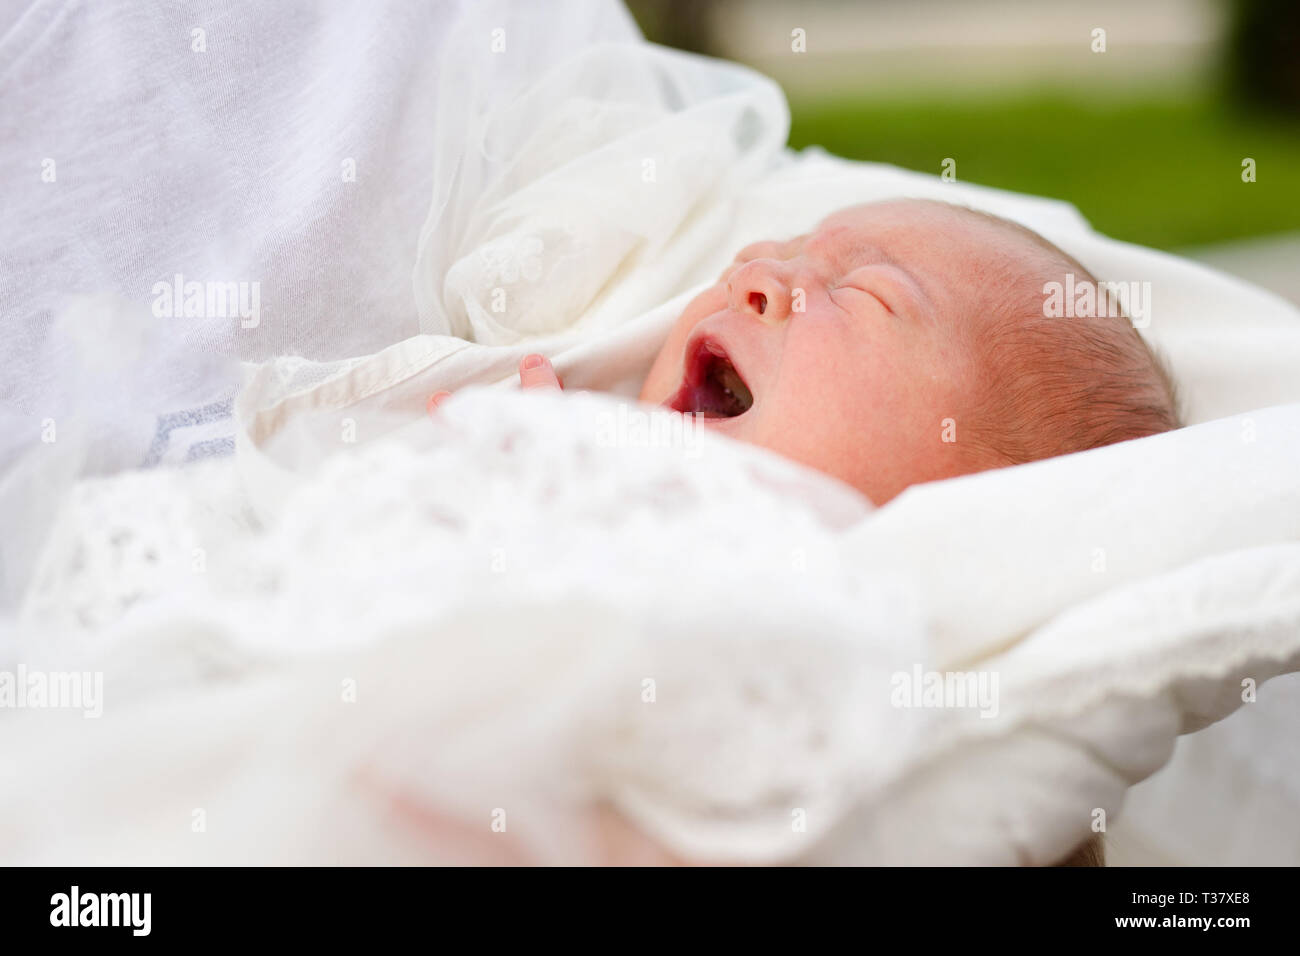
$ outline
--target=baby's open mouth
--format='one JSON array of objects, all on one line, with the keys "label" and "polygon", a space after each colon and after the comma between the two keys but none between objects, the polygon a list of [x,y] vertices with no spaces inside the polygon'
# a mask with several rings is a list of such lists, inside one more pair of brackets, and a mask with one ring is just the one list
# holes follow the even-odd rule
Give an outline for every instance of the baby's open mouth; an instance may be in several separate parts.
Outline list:
[{"label": "baby's open mouth", "polygon": [[752,393],[725,351],[716,342],[706,339],[696,344],[687,355],[683,383],[677,392],[666,404],[678,412],[699,414],[707,418],[733,418],[744,414],[753,404]]}]

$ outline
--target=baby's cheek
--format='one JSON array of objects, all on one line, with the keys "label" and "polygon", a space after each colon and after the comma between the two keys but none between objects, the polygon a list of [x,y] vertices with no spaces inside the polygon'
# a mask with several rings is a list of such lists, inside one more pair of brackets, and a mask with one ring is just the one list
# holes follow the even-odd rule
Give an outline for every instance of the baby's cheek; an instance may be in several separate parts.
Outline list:
[{"label": "baby's cheek", "polygon": [[646,403],[661,404],[671,396],[674,385],[673,365],[670,355],[670,346],[666,345],[656,358],[641,389],[639,400]]},{"label": "baby's cheek", "polygon": [[783,367],[783,382],[790,386],[781,393],[771,441],[799,460],[858,487],[865,476],[879,467],[881,459],[898,454],[897,432],[906,416],[887,366],[880,355],[861,355],[847,342],[837,341],[832,348],[823,347],[815,358],[797,369]]}]

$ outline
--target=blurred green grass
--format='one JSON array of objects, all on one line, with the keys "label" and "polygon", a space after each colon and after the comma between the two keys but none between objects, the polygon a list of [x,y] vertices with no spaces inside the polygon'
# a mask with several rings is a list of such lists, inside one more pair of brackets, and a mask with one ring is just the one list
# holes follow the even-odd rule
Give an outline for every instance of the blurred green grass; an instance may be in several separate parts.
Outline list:
[{"label": "blurred green grass", "polygon": [[[944,157],[954,157],[959,180],[1063,199],[1073,202],[1098,230],[1118,238],[1168,250],[1300,229],[1300,125],[1243,112],[1208,95],[1087,103],[1065,93],[1016,93],[989,99],[945,99],[941,98],[792,100],[791,147],[818,145],[844,157],[882,162],[938,174]],[[1256,183],[1242,182],[1242,159],[1256,160]]]}]

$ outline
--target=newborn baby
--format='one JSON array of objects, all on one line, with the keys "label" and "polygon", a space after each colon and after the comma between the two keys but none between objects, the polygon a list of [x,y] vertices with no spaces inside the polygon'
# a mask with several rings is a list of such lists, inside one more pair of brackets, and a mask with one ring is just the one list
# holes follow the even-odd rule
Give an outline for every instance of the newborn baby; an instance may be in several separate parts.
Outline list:
[{"label": "newborn baby", "polygon": [[[1129,321],[1115,308],[1089,318],[1047,318],[1045,286],[1073,274],[1073,287],[1097,282],[1081,264],[1042,237],[1008,220],[935,201],[901,200],[853,207],[833,214],[808,235],[749,246],[678,318],[644,381],[640,399],[702,416],[707,426],[733,438],[763,446],[842,480],[882,505],[912,484],[1059,455],[1178,428],[1173,382]],[[612,816],[602,832],[610,861],[676,863],[655,843]],[[519,366],[524,387],[560,387],[559,379],[544,356],[530,354]],[[1080,845],[1061,865],[1104,865],[1099,836]],[[449,393],[433,395],[431,408]]]},{"label": "newborn baby", "polygon": [[[877,504],[884,504],[911,484],[1035,460],[1170,430],[1179,426],[1171,378],[1120,310],[1090,318],[1045,318],[1045,285],[1073,273],[1075,287],[1096,281],[1082,265],[1033,231],[991,215],[934,201],[899,200],[852,207],[829,216],[814,232],[782,242],[762,242],[743,249],[715,284],[694,299],[674,325],[642,388],[641,400],[703,415],[707,426],[736,439],[761,445],[852,485]],[[521,363],[521,381],[527,387],[560,385],[548,361],[534,354]]]}]

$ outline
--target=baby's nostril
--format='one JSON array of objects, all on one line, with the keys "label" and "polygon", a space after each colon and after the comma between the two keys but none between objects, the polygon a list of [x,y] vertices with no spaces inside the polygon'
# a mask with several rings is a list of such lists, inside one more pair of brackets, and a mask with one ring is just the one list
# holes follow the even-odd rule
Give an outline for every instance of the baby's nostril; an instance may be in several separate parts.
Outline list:
[{"label": "baby's nostril", "polygon": [[767,302],[766,296],[762,293],[758,292],[752,292],[749,297],[750,305],[761,315],[765,313]]}]

